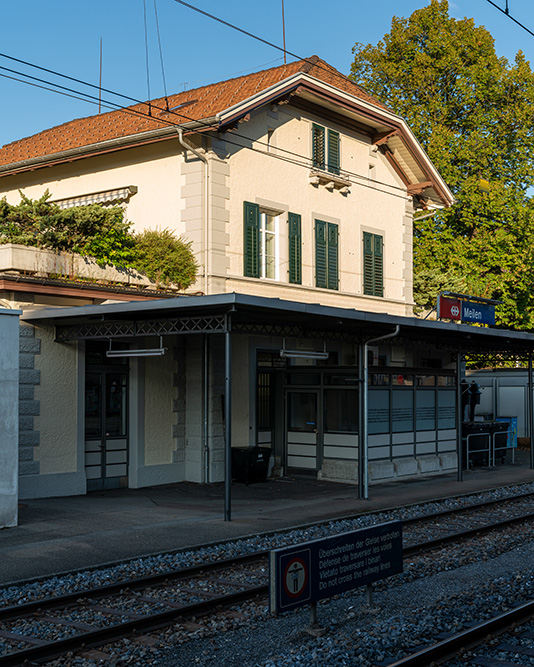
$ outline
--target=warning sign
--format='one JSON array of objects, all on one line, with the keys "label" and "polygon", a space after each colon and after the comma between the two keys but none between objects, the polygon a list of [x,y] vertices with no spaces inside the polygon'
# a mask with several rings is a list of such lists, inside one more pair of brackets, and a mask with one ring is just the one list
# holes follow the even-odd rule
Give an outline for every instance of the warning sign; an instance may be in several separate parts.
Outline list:
[{"label": "warning sign", "polygon": [[391,522],[292,547],[270,551],[270,610],[278,613],[305,604],[336,595],[387,577],[402,571],[402,522]]}]

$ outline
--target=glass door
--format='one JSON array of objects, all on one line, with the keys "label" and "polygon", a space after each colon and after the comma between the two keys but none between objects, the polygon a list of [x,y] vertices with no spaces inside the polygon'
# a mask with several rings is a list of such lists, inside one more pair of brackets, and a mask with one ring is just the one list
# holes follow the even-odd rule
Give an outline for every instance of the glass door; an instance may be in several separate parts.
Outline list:
[{"label": "glass door", "polygon": [[85,403],[85,467],[88,491],[127,486],[128,462],[128,448],[127,425],[128,420],[127,401],[128,392],[127,373],[115,369],[86,372]]},{"label": "glass door", "polygon": [[288,469],[297,470],[316,473],[318,467],[318,435],[321,429],[318,423],[319,409],[319,391],[313,390],[287,390],[286,397],[287,414],[286,419],[286,463]]}]

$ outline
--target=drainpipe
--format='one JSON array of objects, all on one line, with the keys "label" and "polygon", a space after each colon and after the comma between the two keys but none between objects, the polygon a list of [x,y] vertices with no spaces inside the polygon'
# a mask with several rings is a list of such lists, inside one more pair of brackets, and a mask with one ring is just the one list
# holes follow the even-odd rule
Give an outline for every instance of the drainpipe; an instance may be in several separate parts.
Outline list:
[{"label": "drainpipe", "polygon": [[363,485],[360,483],[361,490],[360,494],[363,499],[369,499],[368,460],[368,357],[368,345],[388,339],[397,336],[400,330],[400,325],[396,325],[395,331],[391,333],[365,341],[363,344],[363,364],[362,417],[363,418],[361,432],[362,451],[361,456],[361,474]]},{"label": "drainpipe", "polygon": [[210,260],[209,252],[210,228],[209,223],[210,219],[209,212],[209,181],[210,177],[209,168],[209,163],[207,158],[192,146],[184,141],[183,134],[183,129],[180,127],[176,127],[180,144],[184,149],[189,150],[195,154],[205,165],[204,203],[203,247],[204,261],[204,292],[207,296],[209,288]]}]

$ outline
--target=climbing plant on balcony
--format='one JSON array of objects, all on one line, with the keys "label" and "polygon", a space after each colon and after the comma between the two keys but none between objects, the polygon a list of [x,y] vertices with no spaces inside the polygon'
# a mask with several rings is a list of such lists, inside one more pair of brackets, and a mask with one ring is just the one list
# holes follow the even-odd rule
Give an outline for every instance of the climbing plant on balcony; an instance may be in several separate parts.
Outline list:
[{"label": "climbing plant on balcony", "polygon": [[0,243],[12,243],[56,251],[66,251],[92,257],[102,266],[111,265],[118,267],[137,269],[159,285],[174,285],[184,290],[195,281],[197,266],[189,244],[168,230],[146,230],[140,234],[133,232],[131,223],[124,219],[124,210],[119,206],[105,207],[96,203],[62,210],[57,204],[47,202],[51,194],[47,191],[40,199],[32,200],[21,193],[21,202],[16,205],[9,204],[5,198],[0,200]]}]

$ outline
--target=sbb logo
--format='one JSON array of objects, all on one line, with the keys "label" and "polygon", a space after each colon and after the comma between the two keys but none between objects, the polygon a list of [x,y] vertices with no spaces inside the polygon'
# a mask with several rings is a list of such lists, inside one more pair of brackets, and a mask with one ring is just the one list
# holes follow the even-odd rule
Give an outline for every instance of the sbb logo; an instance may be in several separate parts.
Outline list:
[{"label": "sbb logo", "polygon": [[460,312],[460,310],[458,306],[455,305],[451,307],[451,314],[455,317],[459,316]]}]

